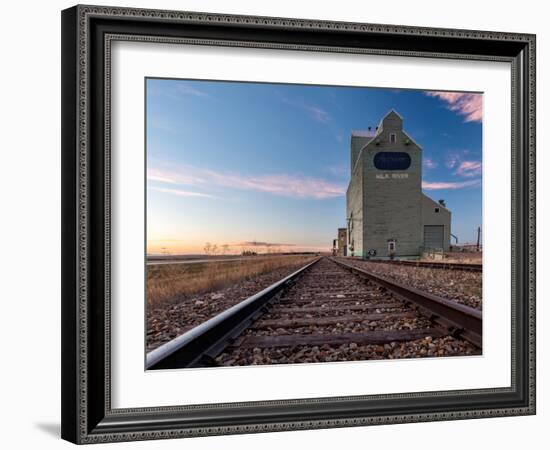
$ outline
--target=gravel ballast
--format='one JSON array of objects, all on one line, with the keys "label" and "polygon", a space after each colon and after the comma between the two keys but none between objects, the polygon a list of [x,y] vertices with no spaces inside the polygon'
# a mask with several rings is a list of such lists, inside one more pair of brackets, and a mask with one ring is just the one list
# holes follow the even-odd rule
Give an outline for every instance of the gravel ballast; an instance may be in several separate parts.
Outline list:
[{"label": "gravel ballast", "polygon": [[359,260],[345,259],[346,263],[371,272],[375,274],[414,288],[481,310],[482,306],[482,273],[459,270],[435,269],[423,267],[415,267],[396,265],[380,262],[371,262]]}]

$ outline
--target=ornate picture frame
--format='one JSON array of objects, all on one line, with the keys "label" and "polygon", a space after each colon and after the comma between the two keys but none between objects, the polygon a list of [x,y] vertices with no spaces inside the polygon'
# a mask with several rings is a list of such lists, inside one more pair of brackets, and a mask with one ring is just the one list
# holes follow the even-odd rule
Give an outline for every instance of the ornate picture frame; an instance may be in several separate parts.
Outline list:
[{"label": "ornate picture frame", "polygon": [[[62,12],[62,437],[76,444],[247,433],[535,414],[535,35],[524,34],[295,19],[212,14],[78,5]],[[512,206],[511,363],[511,386],[478,389],[371,395],[323,397],[229,403],[199,404],[116,409],[112,405],[111,313],[111,157],[111,45],[118,41],[148,42],[160,45],[185,43],[194,45],[270,49],[504,62],[511,65]]]}]

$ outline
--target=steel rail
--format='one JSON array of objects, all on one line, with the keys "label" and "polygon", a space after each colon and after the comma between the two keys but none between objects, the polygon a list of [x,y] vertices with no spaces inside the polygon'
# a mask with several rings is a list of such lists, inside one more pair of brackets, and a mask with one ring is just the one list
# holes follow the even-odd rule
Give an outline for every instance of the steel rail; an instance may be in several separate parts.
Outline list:
[{"label": "steel rail", "polygon": [[150,352],[146,356],[146,369],[168,369],[211,366],[214,358],[230,344],[253,322],[266,311],[269,304],[279,292],[292,283],[308,269],[322,258],[318,258],[291,274],[248,298]]},{"label": "steel rail", "polygon": [[419,308],[420,312],[445,329],[453,336],[465,339],[480,348],[482,347],[482,315],[481,311],[475,309],[444,298],[409,287],[380,276],[361,268],[356,267],[335,258],[330,258],[334,262],[388,290],[401,300],[407,302],[412,302]]},{"label": "steel rail", "polygon": [[[365,261],[377,263],[385,263],[389,264],[409,266],[418,267],[424,267],[437,269],[456,270],[460,270],[476,272],[482,272],[483,265],[481,264],[455,263],[443,262],[415,261],[405,260],[365,260]],[[361,258],[353,258],[358,259],[364,260]]]}]

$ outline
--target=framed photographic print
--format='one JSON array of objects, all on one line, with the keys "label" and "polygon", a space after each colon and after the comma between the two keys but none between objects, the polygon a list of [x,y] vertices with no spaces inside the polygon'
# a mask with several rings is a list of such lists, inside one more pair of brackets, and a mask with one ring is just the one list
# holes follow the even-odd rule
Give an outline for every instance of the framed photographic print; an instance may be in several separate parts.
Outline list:
[{"label": "framed photographic print", "polygon": [[535,35],[91,6],[76,6],[62,12],[62,185],[63,189],[62,346],[62,437],[76,443],[88,443],[535,414]]}]

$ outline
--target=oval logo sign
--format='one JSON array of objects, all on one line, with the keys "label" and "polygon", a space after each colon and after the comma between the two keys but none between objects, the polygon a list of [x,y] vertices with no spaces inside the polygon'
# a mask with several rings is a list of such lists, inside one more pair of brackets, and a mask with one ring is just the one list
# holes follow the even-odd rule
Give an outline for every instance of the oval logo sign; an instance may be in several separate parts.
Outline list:
[{"label": "oval logo sign", "polygon": [[404,152],[378,152],[374,157],[374,166],[379,170],[405,170],[409,168],[411,163],[411,159],[409,154]]}]

